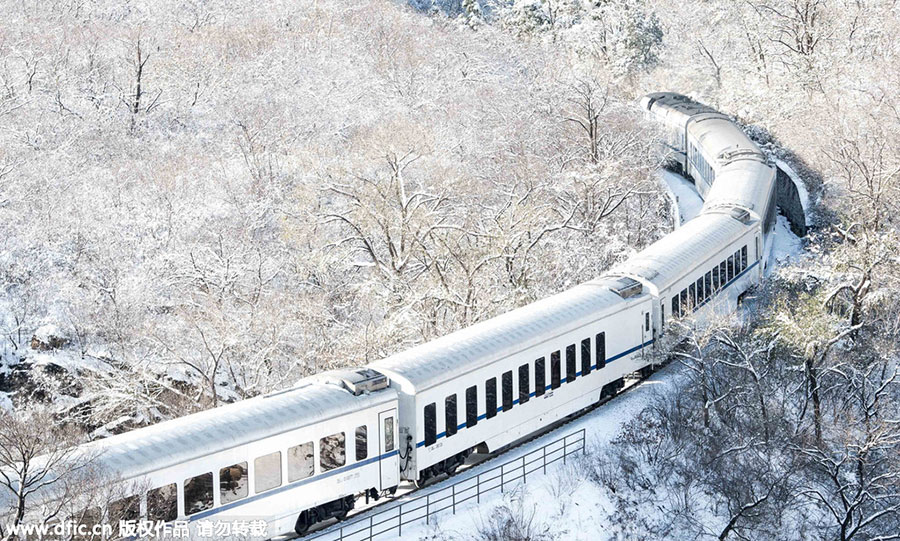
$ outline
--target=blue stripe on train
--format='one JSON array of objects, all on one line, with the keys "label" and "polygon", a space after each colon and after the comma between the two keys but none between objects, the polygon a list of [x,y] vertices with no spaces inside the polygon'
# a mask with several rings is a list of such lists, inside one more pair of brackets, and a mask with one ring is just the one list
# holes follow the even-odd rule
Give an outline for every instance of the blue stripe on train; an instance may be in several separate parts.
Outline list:
[{"label": "blue stripe on train", "polygon": [[[641,345],[632,348],[606,360],[606,365],[618,359],[634,352],[655,342],[651,340]],[[759,263],[755,261],[731,280],[726,283],[719,291],[717,295],[735,282]],[[711,296],[697,306],[699,308],[711,301],[714,296]],[[446,431],[436,435],[436,441],[446,436]],[[458,431],[467,427],[467,423],[463,423],[457,426]],[[417,443],[416,447],[419,448],[425,446],[424,440]],[[486,418],[486,414],[480,414],[477,419],[480,421]],[[599,370],[596,365],[592,365],[590,370],[594,371]],[[560,380],[560,384],[566,383],[566,377]],[[547,385],[544,391],[549,391],[552,385]],[[532,391],[528,397],[535,397],[536,393]],[[513,401],[514,405],[519,404],[519,399]],[[575,376],[581,376],[582,372],[578,371]],[[497,408],[498,413],[502,411],[502,406]]]},{"label": "blue stripe on train", "polygon": [[[604,363],[607,365],[614,361],[637,351],[654,343],[653,338],[643,344],[634,347],[607,359]],[[446,436],[446,432],[444,432],[437,434],[436,441]],[[416,448],[423,447],[425,444],[424,440],[417,443]],[[482,414],[478,416],[478,420],[480,421],[486,418],[486,414]],[[593,371],[602,370],[602,368],[597,369],[597,365],[592,365],[591,370]],[[458,430],[467,427],[466,422],[458,426]],[[545,391],[551,390],[552,385],[545,385]],[[560,381],[560,385],[566,382],[567,378],[562,378]],[[502,407],[497,407],[497,413],[502,412],[503,408]],[[531,392],[528,396],[534,397],[537,393]],[[519,400],[515,399],[512,404],[519,404]],[[575,376],[580,376],[582,372],[577,372]]]}]

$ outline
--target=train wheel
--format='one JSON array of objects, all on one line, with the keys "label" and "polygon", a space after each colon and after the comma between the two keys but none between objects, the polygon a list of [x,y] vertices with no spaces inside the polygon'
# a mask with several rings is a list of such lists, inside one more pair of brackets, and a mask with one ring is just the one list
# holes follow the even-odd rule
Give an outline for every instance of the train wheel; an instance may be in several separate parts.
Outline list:
[{"label": "train wheel", "polygon": [[431,468],[429,467],[422,471],[417,479],[414,483],[417,488],[421,488],[425,486],[425,484],[432,478]]},{"label": "train wheel", "polygon": [[344,520],[347,516],[350,511],[354,508],[355,504],[355,499],[353,496],[349,496],[344,498],[341,505],[341,510],[335,515],[338,520]]},{"label": "train wheel", "polygon": [[294,531],[299,535],[303,535],[308,532],[311,526],[315,523],[314,519],[311,519],[310,515],[308,511],[303,511],[299,516],[295,524]]}]

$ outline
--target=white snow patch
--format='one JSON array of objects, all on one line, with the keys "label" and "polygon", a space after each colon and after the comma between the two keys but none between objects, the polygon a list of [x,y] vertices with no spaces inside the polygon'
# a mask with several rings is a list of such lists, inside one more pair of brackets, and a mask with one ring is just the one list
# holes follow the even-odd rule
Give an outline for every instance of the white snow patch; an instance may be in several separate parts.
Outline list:
[{"label": "white snow patch", "polygon": [[107,372],[111,370],[107,363],[97,358],[91,356],[83,355],[80,352],[61,350],[46,352],[39,352],[31,351],[27,359],[35,366],[45,366],[53,364],[61,367],[74,375],[81,371]]},{"label": "white snow patch", "polygon": [[775,228],[773,231],[773,240],[771,256],[772,260],[778,265],[788,263],[791,259],[795,259],[799,257],[804,253],[802,241],[791,231],[789,221],[783,216],[778,214]]},{"label": "white snow patch", "polygon": [[692,183],[684,177],[668,170],[660,170],[660,177],[664,182],[670,197],[674,201],[675,205],[678,210],[679,218],[676,228],[697,216],[702,209],[704,203],[693,183]]},{"label": "white snow patch", "polygon": [[8,412],[14,409],[13,403],[9,397],[9,393],[4,392],[0,392],[0,409],[4,410]]},{"label": "white snow patch", "polygon": [[51,323],[41,325],[34,333],[33,336],[42,342],[47,343],[54,337],[64,337],[64,333],[62,333],[58,326]]}]

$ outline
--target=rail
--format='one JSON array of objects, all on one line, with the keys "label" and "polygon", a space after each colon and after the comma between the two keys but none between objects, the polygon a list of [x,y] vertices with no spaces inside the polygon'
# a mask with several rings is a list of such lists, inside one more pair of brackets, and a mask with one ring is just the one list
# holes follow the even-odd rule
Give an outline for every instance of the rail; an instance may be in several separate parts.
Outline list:
[{"label": "rail", "polygon": [[339,541],[374,541],[378,539],[388,539],[385,535],[396,531],[396,536],[402,536],[403,526],[424,520],[427,525],[434,515],[449,510],[455,515],[458,506],[473,499],[480,503],[481,496],[496,490],[504,492],[507,485],[521,479],[526,484],[528,475],[537,472],[546,473],[547,466],[559,461],[566,462],[567,457],[578,452],[585,453],[585,429],[581,429],[551,442],[522,456],[426,494],[418,496],[388,508],[374,512],[367,517],[354,520],[302,538],[306,541],[318,540]]}]

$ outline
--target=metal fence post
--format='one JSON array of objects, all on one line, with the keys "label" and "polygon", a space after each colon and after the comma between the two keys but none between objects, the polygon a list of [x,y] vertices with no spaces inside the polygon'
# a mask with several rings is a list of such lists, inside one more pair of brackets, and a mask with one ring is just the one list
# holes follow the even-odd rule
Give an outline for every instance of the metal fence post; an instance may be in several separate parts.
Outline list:
[{"label": "metal fence post", "polygon": [[563,459],[564,465],[566,464],[567,450],[567,440],[564,436],[563,441]]},{"label": "metal fence post", "polygon": [[501,473],[501,477],[500,475],[501,481],[501,493],[505,492],[504,491],[504,473],[503,466],[502,463],[500,467]]},{"label": "metal fence post", "polygon": [[401,504],[398,508],[398,535],[402,535],[402,527],[403,519],[402,521],[403,513],[403,508],[402,510],[403,505]]},{"label": "metal fence post", "polygon": [[543,448],[542,446],[543,456],[543,474],[546,475],[546,446],[544,446]]},{"label": "metal fence post", "polygon": [[527,484],[527,479],[526,466],[525,455],[523,455],[522,458],[522,468],[523,480],[523,484]]},{"label": "metal fence post", "polygon": [[371,541],[373,537],[373,525],[374,515],[370,515],[369,537],[369,541]]},{"label": "metal fence post", "polygon": [[341,526],[340,531],[340,540],[343,541],[344,537],[344,533],[343,535],[344,530],[343,526]]},{"label": "metal fence post", "polygon": [[455,516],[456,512],[456,493],[455,495],[456,490],[455,489],[456,483],[455,483],[451,486],[452,490],[452,505],[453,513]]},{"label": "metal fence post", "polygon": [[430,493],[426,495],[426,524],[430,524]]},{"label": "metal fence post", "polygon": [[583,455],[586,455],[586,438],[585,429],[582,429],[582,447]]},{"label": "metal fence post", "polygon": [[477,503],[481,504],[480,503],[480,474],[478,474],[476,478],[476,497]]}]

